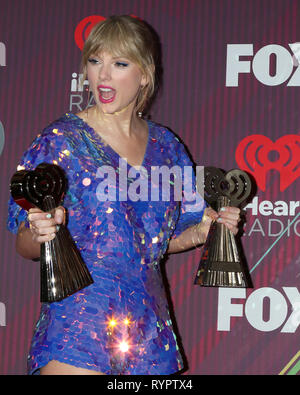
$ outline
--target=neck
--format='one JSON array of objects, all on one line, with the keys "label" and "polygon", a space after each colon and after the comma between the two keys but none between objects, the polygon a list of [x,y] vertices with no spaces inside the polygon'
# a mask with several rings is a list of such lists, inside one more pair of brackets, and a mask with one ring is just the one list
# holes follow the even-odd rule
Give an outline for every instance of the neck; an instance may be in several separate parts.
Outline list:
[{"label": "neck", "polygon": [[121,133],[129,137],[131,136],[134,130],[136,130],[141,121],[134,112],[127,107],[117,112],[111,114],[100,112],[96,105],[89,110],[90,115],[95,123],[103,130],[107,131],[108,133],[112,132],[116,133],[117,132]]}]

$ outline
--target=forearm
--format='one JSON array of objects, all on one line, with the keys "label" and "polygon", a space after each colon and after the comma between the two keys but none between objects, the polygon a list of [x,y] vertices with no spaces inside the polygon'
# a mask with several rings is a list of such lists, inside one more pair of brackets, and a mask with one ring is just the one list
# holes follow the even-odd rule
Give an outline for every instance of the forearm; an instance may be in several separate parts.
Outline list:
[{"label": "forearm", "polygon": [[196,225],[190,227],[183,232],[177,237],[173,239],[169,242],[169,246],[167,252],[170,253],[182,252],[195,247],[204,243],[206,240],[210,226],[213,220],[218,221],[218,223],[224,224],[235,236],[238,231],[238,223],[240,219],[240,209],[235,207],[223,207],[217,214],[213,209],[209,207],[205,209],[204,214],[200,223]]},{"label": "forearm", "polygon": [[16,249],[17,253],[23,257],[23,258],[31,260],[39,257],[40,255],[40,243],[37,242],[33,240],[32,233],[30,229],[25,227],[25,223],[23,221],[20,225],[17,236],[16,243]]},{"label": "forearm", "polygon": [[206,239],[206,233],[201,223],[190,227],[183,232],[177,237],[169,242],[167,253],[171,254],[172,253],[176,253],[185,251],[198,246],[204,243]]},{"label": "forearm", "polygon": [[50,212],[45,212],[36,207],[29,210],[28,214],[28,218],[30,225],[30,229],[26,228],[24,222],[21,223],[18,232],[16,243],[16,249],[19,254],[26,259],[35,259],[40,257],[40,248],[41,244],[54,239],[61,223],[65,224],[66,217],[65,214],[65,210],[63,206],[59,206]]}]

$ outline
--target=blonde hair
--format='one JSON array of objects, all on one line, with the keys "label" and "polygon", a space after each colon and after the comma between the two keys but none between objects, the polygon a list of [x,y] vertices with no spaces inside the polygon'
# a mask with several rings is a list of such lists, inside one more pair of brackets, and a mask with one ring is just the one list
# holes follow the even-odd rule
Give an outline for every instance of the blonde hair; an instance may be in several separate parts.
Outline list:
[{"label": "blonde hair", "polygon": [[83,76],[82,83],[87,78],[87,63],[90,56],[103,52],[107,52],[113,55],[127,58],[136,64],[141,70],[146,77],[148,82],[141,90],[138,96],[136,104],[136,112],[142,111],[153,95],[155,90],[155,65],[158,54],[157,48],[157,44],[154,32],[146,23],[139,19],[128,15],[123,15],[119,16],[112,16],[94,26],[85,42],[82,54],[81,67]]}]

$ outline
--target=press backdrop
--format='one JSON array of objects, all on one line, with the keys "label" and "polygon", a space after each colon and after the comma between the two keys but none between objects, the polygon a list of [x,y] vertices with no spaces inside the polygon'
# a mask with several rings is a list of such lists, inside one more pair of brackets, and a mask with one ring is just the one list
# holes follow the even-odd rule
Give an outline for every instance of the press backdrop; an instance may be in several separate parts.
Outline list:
[{"label": "press backdrop", "polygon": [[161,40],[163,68],[163,85],[150,114],[152,119],[169,127],[185,141],[197,165],[212,165],[226,169],[241,167],[251,173],[257,182],[257,195],[247,210],[247,221],[242,241],[254,285],[253,289],[202,288],[193,284],[200,256],[200,250],[170,256],[165,266],[178,333],[186,358],[186,374],[300,374],[300,299],[299,290],[300,268],[299,244],[300,228],[299,190],[300,70],[299,64],[300,50],[300,2],[295,0],[0,0],[0,154],[1,171],[0,188],[1,203],[0,270],[0,374],[25,374],[27,353],[34,325],[39,313],[39,265],[18,256],[15,251],[15,237],[6,230],[7,203],[9,196],[9,181],[23,152],[42,129],[65,112],[77,112],[85,106],[78,88],[78,76],[82,45],[92,25],[99,20],[113,14],[132,14],[145,20],[153,26]]}]

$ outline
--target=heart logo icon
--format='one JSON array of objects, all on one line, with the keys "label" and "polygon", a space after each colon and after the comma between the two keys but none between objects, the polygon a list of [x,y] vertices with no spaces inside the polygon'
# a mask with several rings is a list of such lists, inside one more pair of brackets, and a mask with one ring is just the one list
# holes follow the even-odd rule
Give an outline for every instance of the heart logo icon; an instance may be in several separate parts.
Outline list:
[{"label": "heart logo icon", "polygon": [[263,135],[256,134],[245,137],[239,144],[236,150],[235,158],[237,163],[240,168],[252,174],[256,181],[258,186],[262,191],[266,191],[266,179],[268,171],[272,169],[277,170],[280,175],[280,191],[282,192],[292,184],[300,175],[300,136],[292,134],[283,136],[274,142],[269,138]]},{"label": "heart logo icon", "polygon": [[36,206],[37,207],[44,211],[51,209],[46,202],[50,198],[54,207],[58,207],[63,199],[67,184],[66,178],[63,169],[57,165],[45,163],[40,163],[34,171],[21,170],[16,172],[11,178],[10,189],[11,194],[16,203],[26,210]]}]

